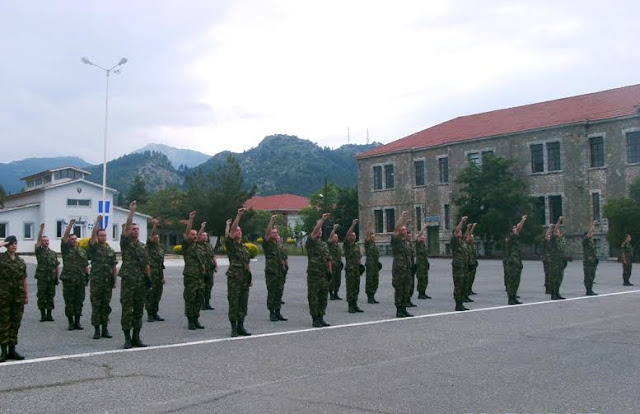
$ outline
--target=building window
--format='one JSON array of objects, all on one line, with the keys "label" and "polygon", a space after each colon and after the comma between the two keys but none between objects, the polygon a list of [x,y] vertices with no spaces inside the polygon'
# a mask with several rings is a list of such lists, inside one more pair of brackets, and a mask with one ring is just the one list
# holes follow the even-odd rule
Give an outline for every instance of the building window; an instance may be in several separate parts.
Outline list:
[{"label": "building window", "polygon": [[0,238],[4,239],[5,238],[8,236],[8,223],[0,223]]},{"label": "building window", "polygon": [[31,188],[35,186],[35,182],[32,180],[28,181],[27,182],[27,188]]},{"label": "building window", "polygon": [[415,180],[415,184],[416,186],[420,186],[425,185],[425,162],[424,160],[420,160],[418,161],[414,161]]},{"label": "building window", "polygon": [[394,232],[396,223],[395,220],[395,209],[385,209],[386,221],[387,232]]},{"label": "building window", "polygon": [[556,223],[559,217],[563,215],[562,208],[562,196],[549,196],[550,219],[552,223]]},{"label": "building window", "polygon": [[112,229],[112,238],[113,240],[117,240],[118,238],[118,227],[120,227],[116,224],[113,224]]},{"label": "building window", "polygon": [[60,220],[56,222],[56,236],[57,238],[61,238],[63,235],[66,227],[64,223],[64,221]]},{"label": "building window", "polygon": [[449,181],[449,174],[448,157],[442,157],[438,159],[439,167],[439,182],[442,184],[447,184]]},{"label": "building window", "polygon": [[382,188],[382,167],[380,166],[373,167],[374,190],[381,190]]},{"label": "building window", "polygon": [[627,141],[628,159],[628,163],[640,163],[640,131],[633,132],[627,133]]},{"label": "building window", "polygon": [[494,154],[494,151],[492,150],[485,150],[487,151],[482,151],[482,158],[487,157],[485,156],[490,156]]},{"label": "building window", "polygon": [[384,228],[383,211],[382,209],[381,209],[374,210],[375,229],[375,233],[382,233],[384,232]]},{"label": "building window", "polygon": [[534,197],[532,201],[535,221],[536,224],[541,225],[546,225],[546,212],[545,199],[544,195],[539,197]]},{"label": "building window", "polygon": [[593,137],[589,139],[590,153],[590,165],[593,169],[593,167],[600,167],[604,166],[604,148],[603,137]]},{"label": "building window", "polygon": [[557,171],[561,170],[560,149],[560,142],[551,142],[546,144],[547,146],[548,170],[549,171]]},{"label": "building window", "polygon": [[598,222],[601,218],[600,205],[600,193],[596,192],[592,192],[592,204],[593,216],[593,220],[598,220]]},{"label": "building window", "polygon": [[472,164],[476,166],[480,166],[481,162],[480,158],[480,154],[477,152],[472,152],[474,153],[469,153],[468,152],[467,157],[469,164]]},{"label": "building window", "polygon": [[531,156],[531,169],[532,173],[544,172],[543,146],[542,144],[535,144],[530,146]]},{"label": "building window", "polygon": [[33,223],[24,223],[24,239],[27,240],[33,239]]},{"label": "building window", "polygon": [[416,232],[420,232],[422,230],[423,220],[422,206],[417,206],[415,207],[416,221]]},{"label": "building window", "polygon": [[52,180],[50,175],[44,177],[43,182],[46,184],[51,182]]},{"label": "building window", "polygon": [[450,229],[451,228],[450,221],[451,220],[450,213],[450,206],[449,204],[445,204],[444,207],[444,225],[446,230]]},{"label": "building window", "polygon": [[90,207],[91,205],[91,200],[87,199],[67,199],[67,206],[77,206]]},{"label": "building window", "polygon": [[388,189],[393,189],[394,187],[394,168],[393,164],[389,164],[384,166],[385,180],[385,188]]}]

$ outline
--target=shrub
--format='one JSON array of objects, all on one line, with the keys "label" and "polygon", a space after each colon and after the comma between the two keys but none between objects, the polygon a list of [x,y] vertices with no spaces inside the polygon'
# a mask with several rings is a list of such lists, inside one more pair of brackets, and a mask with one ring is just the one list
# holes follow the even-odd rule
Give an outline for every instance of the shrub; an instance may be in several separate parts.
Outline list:
[{"label": "shrub", "polygon": [[292,245],[296,243],[295,239],[291,238],[287,238],[286,243],[287,244]]},{"label": "shrub", "polygon": [[182,245],[175,245],[173,248],[173,252],[176,254],[181,255],[182,253]]},{"label": "shrub", "polygon": [[252,243],[244,243],[243,245],[246,247],[250,254],[250,258],[254,258],[258,255],[259,251],[258,246]]},{"label": "shrub", "polygon": [[260,237],[255,241],[258,243],[262,244],[264,241],[262,237]]}]

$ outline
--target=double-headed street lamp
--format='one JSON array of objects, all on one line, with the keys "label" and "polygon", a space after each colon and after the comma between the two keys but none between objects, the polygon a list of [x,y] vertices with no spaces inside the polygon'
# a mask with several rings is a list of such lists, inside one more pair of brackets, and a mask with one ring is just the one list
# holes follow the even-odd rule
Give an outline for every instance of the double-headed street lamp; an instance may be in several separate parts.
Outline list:
[{"label": "double-headed street lamp", "polygon": [[82,57],[81,60],[84,64],[88,64],[104,71],[106,75],[106,77],[105,111],[103,153],[103,172],[102,195],[102,200],[103,206],[99,206],[99,212],[104,216],[102,226],[105,229],[108,223],[107,219],[108,209],[106,199],[106,176],[107,154],[108,117],[109,86],[109,78],[112,71],[115,73],[120,73],[120,70],[116,68],[127,63],[128,59],[123,56],[118,63],[109,69],[104,68],[90,61],[87,57]]}]

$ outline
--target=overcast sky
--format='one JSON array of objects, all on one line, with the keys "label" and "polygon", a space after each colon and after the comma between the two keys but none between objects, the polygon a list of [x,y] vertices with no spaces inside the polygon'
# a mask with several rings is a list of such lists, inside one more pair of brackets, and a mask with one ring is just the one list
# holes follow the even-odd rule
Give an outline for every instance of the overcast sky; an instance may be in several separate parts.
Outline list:
[{"label": "overcast sky", "polygon": [[76,1],[0,0],[0,136],[2,140],[0,163],[32,157],[75,155],[95,164],[102,161],[106,74],[80,61],[82,55],[107,68],[126,56],[129,60],[110,80],[108,159],[116,158],[152,142],[214,154],[223,150],[238,152],[254,147],[268,134],[290,134],[333,148],[347,143],[347,127],[352,143],[365,143],[368,128],[370,141],[390,142],[454,117],[640,83],[640,56],[638,52],[640,1],[489,0],[343,1],[216,0]]}]

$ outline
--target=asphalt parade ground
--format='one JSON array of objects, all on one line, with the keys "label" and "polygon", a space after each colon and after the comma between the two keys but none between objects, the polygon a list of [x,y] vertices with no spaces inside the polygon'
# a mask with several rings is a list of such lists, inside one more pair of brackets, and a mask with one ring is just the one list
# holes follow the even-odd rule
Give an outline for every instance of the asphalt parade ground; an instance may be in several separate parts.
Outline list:
[{"label": "asphalt parade ground", "polygon": [[[312,328],[306,297],[306,257],[291,257],[282,310],[287,322],[269,322],[262,257],[252,263],[254,279],[245,326],[254,336],[231,338],[227,314],[225,265],[216,275],[213,293],[213,311],[202,311],[200,321],[207,329],[189,332],[184,312],[180,261],[170,261],[159,314],[167,321],[147,323],[145,315],[141,338],[149,347],[122,350],[123,336],[120,327],[119,283],[112,300],[111,339],[93,340],[88,295],[84,305],[83,331],[67,331],[60,285],[56,297],[55,322],[39,322],[33,264],[28,265],[30,301],[25,310],[17,349],[28,359],[0,364],[0,412],[34,413],[108,412],[119,413],[565,413],[639,413],[640,405],[640,278],[636,267],[630,280],[639,286],[622,287],[621,264],[601,261],[594,289],[600,296],[584,297],[582,261],[569,262],[561,292],[568,300],[552,301],[544,293],[542,263],[525,261],[519,294],[524,305],[508,306],[500,260],[480,260],[470,312],[454,312],[450,259],[432,259],[427,300],[412,299],[419,306],[409,309],[416,317],[395,319],[389,257],[384,257],[377,304],[367,304],[362,277],[359,305],[365,313],[348,314],[346,301],[329,301],[326,318],[331,328]],[[344,280],[339,294],[345,298]]]}]

